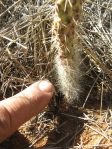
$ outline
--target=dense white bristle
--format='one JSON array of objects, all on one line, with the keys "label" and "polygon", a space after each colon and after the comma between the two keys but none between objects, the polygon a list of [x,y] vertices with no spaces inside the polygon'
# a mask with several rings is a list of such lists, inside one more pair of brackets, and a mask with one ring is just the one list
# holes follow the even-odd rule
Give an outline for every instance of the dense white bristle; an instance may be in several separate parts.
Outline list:
[{"label": "dense white bristle", "polygon": [[60,91],[65,95],[66,99],[66,100],[68,103],[72,103],[74,100],[78,99],[79,83],[79,78],[80,74],[79,67],[79,59],[80,59],[78,54],[75,50],[74,48],[74,55],[71,55],[73,56],[66,59],[63,59],[62,57],[62,60],[58,54],[57,55],[55,59],[55,64],[57,76],[58,84]]}]

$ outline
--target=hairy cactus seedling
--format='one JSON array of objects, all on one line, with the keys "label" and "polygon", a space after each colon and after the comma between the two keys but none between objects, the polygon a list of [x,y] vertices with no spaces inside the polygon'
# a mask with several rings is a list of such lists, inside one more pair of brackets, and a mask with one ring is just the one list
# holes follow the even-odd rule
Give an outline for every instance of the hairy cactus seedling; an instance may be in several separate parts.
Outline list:
[{"label": "hairy cactus seedling", "polygon": [[79,87],[79,74],[80,74],[79,70],[79,66],[80,58],[78,54],[78,50],[77,48],[78,42],[78,38],[76,34],[77,24],[78,21],[81,15],[82,9],[82,0],[57,0],[55,6],[55,12],[53,26],[53,48],[55,48],[56,52],[55,62],[56,70],[58,78],[58,83],[60,91],[65,95],[66,99],[67,102],[70,103],[77,98]]}]

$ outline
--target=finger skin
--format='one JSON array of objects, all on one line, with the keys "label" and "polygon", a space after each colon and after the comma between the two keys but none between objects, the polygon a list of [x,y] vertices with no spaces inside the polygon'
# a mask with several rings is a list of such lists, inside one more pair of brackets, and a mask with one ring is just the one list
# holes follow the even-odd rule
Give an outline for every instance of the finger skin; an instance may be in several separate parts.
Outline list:
[{"label": "finger skin", "polygon": [[19,126],[26,122],[27,121],[32,117],[37,114],[41,111],[43,110],[43,109],[49,102],[52,97],[54,90],[53,86],[50,82],[46,81],[41,81],[43,82],[37,82],[32,85],[16,95],[0,102],[0,142],[1,142],[17,130]]}]

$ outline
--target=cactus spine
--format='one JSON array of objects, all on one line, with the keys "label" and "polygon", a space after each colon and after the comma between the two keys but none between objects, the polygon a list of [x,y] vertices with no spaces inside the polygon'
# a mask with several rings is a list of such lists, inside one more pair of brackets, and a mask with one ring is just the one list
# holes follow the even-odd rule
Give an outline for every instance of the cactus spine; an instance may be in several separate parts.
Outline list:
[{"label": "cactus spine", "polygon": [[55,61],[56,70],[58,78],[58,85],[60,90],[65,96],[67,102],[70,103],[78,97],[79,83],[79,73],[80,75],[79,68],[79,61],[80,59],[78,53],[77,46],[78,38],[75,32],[77,27],[77,22],[79,19],[81,14],[82,8],[81,10],[82,5],[82,1],[80,0],[57,0],[55,6],[55,12],[53,26],[53,48],[57,49],[56,50],[56,54]]}]

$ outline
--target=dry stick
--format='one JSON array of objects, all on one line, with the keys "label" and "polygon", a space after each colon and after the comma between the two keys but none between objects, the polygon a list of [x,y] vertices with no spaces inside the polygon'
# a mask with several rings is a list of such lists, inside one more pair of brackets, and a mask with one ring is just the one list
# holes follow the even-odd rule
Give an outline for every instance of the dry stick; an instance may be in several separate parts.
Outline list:
[{"label": "dry stick", "polygon": [[30,146],[28,147],[30,148],[34,146],[32,145],[34,145],[38,142],[44,138],[49,135],[52,130],[46,129],[48,130],[43,130],[46,128],[44,128],[39,132],[38,132],[37,136],[33,139]]},{"label": "dry stick", "polygon": [[68,147],[44,147],[46,148],[41,148],[44,149],[68,149]]},{"label": "dry stick", "polygon": [[[32,145],[34,145],[39,141],[43,139],[44,137],[48,136],[49,132],[47,131],[43,132],[43,129],[42,131],[38,133],[36,137],[35,137],[31,143],[32,144],[28,147],[30,148],[34,146]],[[42,134],[42,135],[41,136],[41,134]]]},{"label": "dry stick", "polygon": [[38,60],[37,55],[37,49],[38,51],[36,44],[37,44],[35,38],[37,38],[35,35],[35,31],[36,32],[33,28],[32,30],[32,33],[34,33],[33,35],[34,45],[34,67],[38,66],[37,65]]},{"label": "dry stick", "polygon": [[[51,11],[49,12],[48,13],[45,17],[46,18],[42,19],[42,22],[38,21],[41,15],[42,16],[41,14],[40,14],[36,16],[38,17],[35,17],[32,21],[32,23],[31,22],[30,18],[27,20],[25,20],[19,23],[18,21],[19,27],[17,31],[19,31],[23,29],[32,25],[33,22],[34,24],[35,22],[34,30],[42,24],[40,23],[42,23],[47,20],[49,20],[49,16],[51,15],[52,11]],[[13,35],[12,34],[10,31],[11,30],[7,31],[10,32],[6,34]],[[28,32],[30,33],[33,31],[31,30]],[[26,35],[22,35],[21,37],[25,36]],[[36,13],[38,14],[38,12]],[[32,17],[33,17],[33,16],[32,15]],[[39,22],[39,23],[38,24],[38,22]],[[10,33],[11,34],[9,34],[9,33]]]},{"label": "dry stick", "polygon": [[33,24],[31,26],[32,30],[31,34],[32,32],[32,36],[34,43],[33,42],[34,46],[34,50],[33,48],[34,52],[34,54],[33,52],[34,56],[34,68],[36,66],[37,62],[37,53],[36,40],[35,38],[38,38],[36,36],[36,32],[34,28],[33,19],[33,17],[31,23]]},{"label": "dry stick", "polygon": [[84,108],[89,97],[93,89],[93,88],[97,81],[100,75],[100,73],[95,80],[88,94],[82,107]]},{"label": "dry stick", "polygon": [[[41,23],[42,35],[43,42],[45,49],[46,53],[48,50],[47,51],[46,41],[46,37],[45,33],[44,29],[45,31],[43,24],[44,23]],[[40,18],[41,22],[42,22],[41,16]]]},{"label": "dry stick", "polygon": [[[85,118],[81,117],[79,117],[72,115],[62,113],[62,115],[68,116],[74,118],[83,119],[81,120],[91,121],[91,123],[96,125],[97,127],[98,125],[95,120],[90,119],[88,116],[87,117],[85,113],[84,116],[85,114]],[[99,131],[90,126],[90,128],[99,134],[103,136],[102,137],[104,137],[109,140],[109,139],[106,135],[105,137],[105,133],[108,129],[108,127],[105,131],[101,129],[102,132]],[[86,124],[84,125],[89,127],[89,125]],[[100,139],[102,140],[103,138]]]},{"label": "dry stick", "polygon": [[105,135],[105,132],[103,132],[103,133],[90,126],[87,124],[84,125],[86,126],[99,134],[108,140],[109,140],[108,136]]},{"label": "dry stick", "polygon": [[30,76],[26,69],[25,70],[25,66],[24,68],[17,59],[13,58],[13,55],[10,51],[8,47],[13,43],[14,42],[10,42],[8,45],[8,46],[6,49],[7,54],[10,59],[16,64],[15,66],[25,73],[27,76],[29,80],[29,82],[33,82],[33,81]]},{"label": "dry stick", "polygon": [[6,10],[2,13],[1,12],[0,16],[1,18],[4,14],[5,16],[6,11],[7,12],[20,2],[22,0],[19,0],[12,5]]},{"label": "dry stick", "polygon": [[5,9],[5,6],[1,0],[0,3]]},{"label": "dry stick", "polygon": [[103,101],[103,94],[104,90],[103,92],[104,86],[104,82],[102,82],[101,85],[101,101],[100,112],[100,116],[102,113]]},{"label": "dry stick", "polygon": [[28,74],[26,69],[21,65],[17,59],[13,58],[12,54],[8,48],[6,50],[9,58],[15,63],[18,68],[20,68],[21,72],[22,71],[27,75]]},{"label": "dry stick", "polygon": [[10,79],[15,80],[18,82],[24,83],[22,82],[33,84],[35,82],[31,80],[29,83],[29,79],[27,77],[25,78],[21,78],[13,77]]},{"label": "dry stick", "polygon": [[[74,148],[68,148],[71,149],[89,149],[95,147],[102,147],[107,148],[108,147],[112,147],[112,144],[101,144],[97,145],[86,145],[80,146],[82,145],[76,146],[72,147]],[[45,149],[46,149],[46,148],[45,147]],[[53,148],[52,147],[52,149],[53,149]]]},{"label": "dry stick", "polygon": [[103,63],[102,62],[98,57],[96,54],[97,53],[93,53],[95,52],[91,49],[85,49],[86,53],[90,55],[94,61],[94,64],[95,62],[96,66],[99,66],[103,71],[103,73],[104,71],[106,75],[107,74],[112,81],[112,71],[108,69],[106,65]]},{"label": "dry stick", "polygon": [[[32,33],[32,29],[30,29],[32,27],[30,27],[32,23],[38,22],[36,21],[39,19],[36,18],[32,20],[34,22],[31,23],[30,19],[28,23],[28,21],[24,22],[22,22],[23,24],[22,25],[20,24],[18,25],[23,27],[20,27],[16,30],[19,31],[27,27],[29,28],[29,31],[28,30],[27,35],[25,34],[26,35],[21,35],[20,38],[26,37],[28,34]],[[27,47],[24,46],[16,41],[13,40],[8,37],[5,36],[6,35],[0,34],[1,37],[10,41],[14,42],[18,45],[22,47],[27,50]],[[50,11],[47,16],[43,19],[42,18],[42,22],[36,23],[36,24],[33,29],[34,30],[38,28],[45,20],[48,20],[48,18],[51,13]],[[11,36],[13,32],[11,34],[10,30],[8,31],[4,34],[8,34],[8,36],[10,35]],[[30,40],[29,41],[33,38],[32,37],[28,39]],[[35,36],[37,35],[35,34],[34,34]],[[24,24],[26,25],[23,25]],[[27,54],[27,51],[26,52]]]},{"label": "dry stick", "polygon": [[51,144],[53,148],[54,147],[57,146],[63,141],[68,138],[70,134],[69,133],[65,133],[67,134],[65,135],[61,138],[59,138],[61,139],[56,142]]},{"label": "dry stick", "polygon": [[[97,145],[100,145],[101,141],[105,138],[102,136],[98,141]],[[104,132],[105,134],[108,130],[108,127]]]},{"label": "dry stick", "polygon": [[[27,74],[27,70],[25,70],[25,68],[21,65],[17,59],[13,59],[12,56],[12,55],[8,47],[13,43],[15,43],[21,47],[25,50],[24,53],[27,53],[28,50],[26,46],[22,45],[23,44],[16,42],[18,41],[13,40],[10,38],[0,34],[0,38],[1,37],[9,41],[10,41],[7,48],[6,49],[8,55],[10,59],[14,61],[15,63],[16,65],[17,63],[18,68],[19,68],[26,73],[27,76],[28,72]],[[28,76],[28,77],[32,83],[32,79]]]},{"label": "dry stick", "polygon": [[0,37],[1,37],[11,42],[11,43],[15,43],[19,46],[26,50],[27,50],[27,47],[18,42],[17,41],[5,36],[1,34],[0,33]]},{"label": "dry stick", "polygon": [[[112,71],[108,69],[106,65],[104,64],[106,63],[102,63],[102,62],[98,57],[96,53],[90,48],[89,47],[85,42],[84,39],[81,38],[81,39],[86,45],[88,47],[83,50],[87,53],[86,54],[90,56],[93,61],[93,62],[97,67],[101,68],[101,69],[112,81]],[[79,36],[79,35],[78,34],[78,36]]]}]

